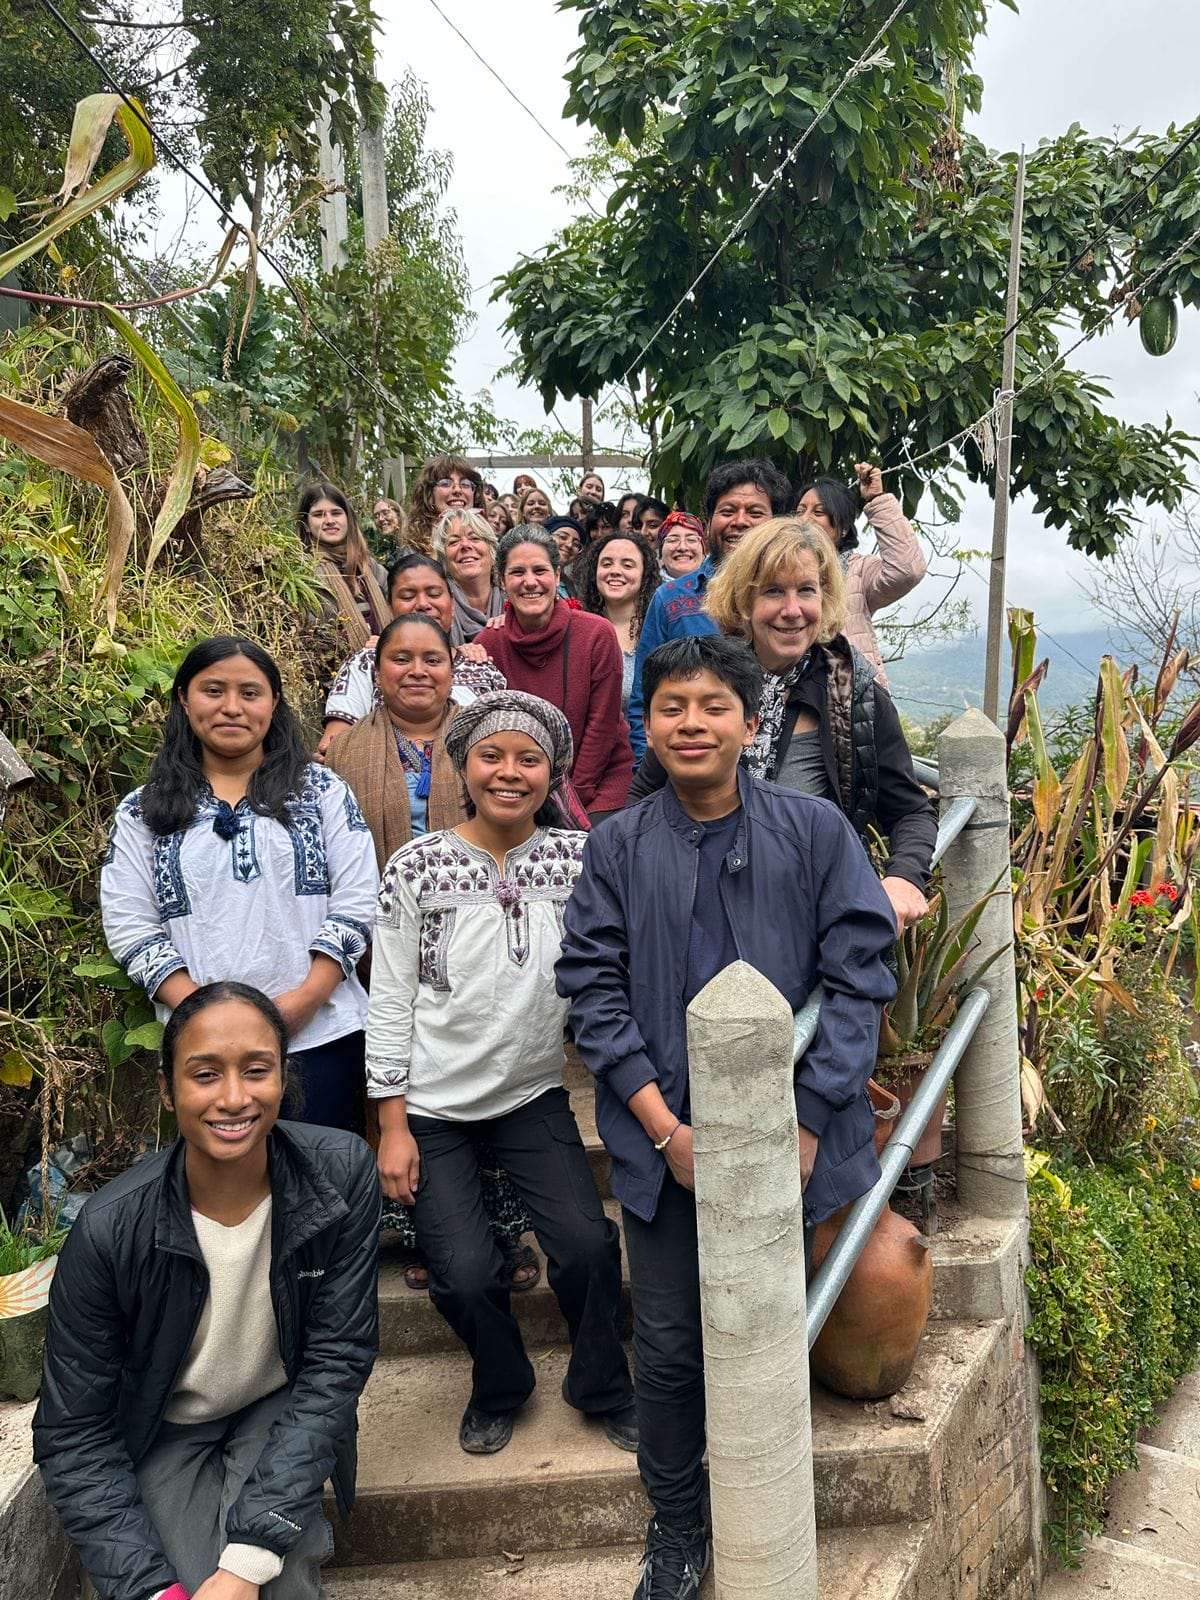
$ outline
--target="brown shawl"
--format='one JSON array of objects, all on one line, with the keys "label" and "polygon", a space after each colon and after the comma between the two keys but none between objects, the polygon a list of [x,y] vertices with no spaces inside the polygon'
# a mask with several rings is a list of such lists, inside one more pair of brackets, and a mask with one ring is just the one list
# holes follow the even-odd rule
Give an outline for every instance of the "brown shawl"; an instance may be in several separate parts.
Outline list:
[{"label": "brown shawl", "polygon": [[371,636],[380,633],[391,617],[390,607],[376,575],[377,564],[367,558],[361,567],[357,579],[370,614],[370,625],[361,612],[358,599],[350,582],[332,560],[321,560],[318,565],[321,580],[344,624],[352,653],[364,647]]},{"label": "brown shawl", "polygon": [[[408,788],[390,717],[385,707],[378,707],[330,744],[326,764],[344,778],[357,799],[374,840],[380,872],[393,854],[413,837]],[[434,742],[428,808],[428,831],[447,829],[466,820],[461,781],[445,749],[445,732],[459,709],[453,701],[448,703],[448,716]]]}]

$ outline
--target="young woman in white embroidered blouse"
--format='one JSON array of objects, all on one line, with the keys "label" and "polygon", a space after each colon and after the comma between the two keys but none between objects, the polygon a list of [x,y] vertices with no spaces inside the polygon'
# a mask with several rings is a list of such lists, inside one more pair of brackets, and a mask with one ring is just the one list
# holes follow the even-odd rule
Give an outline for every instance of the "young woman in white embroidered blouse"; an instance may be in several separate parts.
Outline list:
[{"label": "young woman in white embroidered blouse", "polygon": [[509,1305],[509,1287],[484,1212],[472,1135],[484,1135],[528,1208],[574,1345],[563,1392],[569,1404],[602,1420],[609,1440],[625,1449],[637,1448],[631,1384],[616,1330],[621,1254],[616,1226],[605,1217],[562,1081],[565,1006],[554,990],[554,967],[561,945],[562,909],[579,875],[584,834],[563,830],[552,790],[571,769],[571,732],[560,710],[533,696],[508,691],[482,697],[460,712],[445,733],[446,751],[463,777],[469,801],[467,822],[404,845],[387,863],[380,888],[367,1035],[367,1093],[380,1104],[380,1177],[385,1194],[414,1207],[418,1241],[428,1257],[431,1298],[473,1355],[473,1388],[460,1428],[460,1445],[470,1453],[494,1453],[511,1437],[513,1416],[534,1389],[534,1375]]},{"label": "young woman in white embroidered blouse", "polygon": [[354,969],[368,945],[378,874],[371,834],[345,781],[308,760],[273,659],[253,641],[221,636],[199,643],[187,654],[174,680],[163,743],[143,787],[128,795],[118,808],[101,874],[101,905],[107,941],[127,974],[153,997],[161,1019],[200,984],[237,977],[271,996],[288,1026],[300,1102],[289,1115],[361,1132],[365,996]]}]

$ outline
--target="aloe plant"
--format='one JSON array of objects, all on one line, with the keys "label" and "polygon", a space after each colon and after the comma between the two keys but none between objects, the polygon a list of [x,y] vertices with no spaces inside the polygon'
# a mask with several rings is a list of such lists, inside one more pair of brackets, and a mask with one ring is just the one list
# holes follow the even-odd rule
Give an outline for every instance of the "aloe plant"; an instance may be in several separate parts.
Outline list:
[{"label": "aloe plant", "polygon": [[895,944],[898,988],[895,997],[885,1008],[881,1024],[878,1055],[881,1060],[934,1050],[957,1012],[959,998],[970,990],[1002,952],[998,949],[971,970],[967,970],[976,946],[976,929],[994,889],[951,922],[945,892],[939,887],[933,894],[927,915],[904,931]]}]

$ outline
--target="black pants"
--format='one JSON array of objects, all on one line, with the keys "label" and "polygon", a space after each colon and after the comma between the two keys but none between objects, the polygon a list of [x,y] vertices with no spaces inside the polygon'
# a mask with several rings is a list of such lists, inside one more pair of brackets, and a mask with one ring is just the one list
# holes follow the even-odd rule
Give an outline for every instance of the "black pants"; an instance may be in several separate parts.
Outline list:
[{"label": "black pants", "polygon": [[568,1401],[583,1412],[600,1413],[631,1403],[631,1379],[617,1330],[621,1277],[619,1232],[604,1214],[565,1088],[553,1088],[523,1107],[495,1119],[463,1124],[411,1114],[408,1123],[420,1149],[421,1169],[415,1204],[416,1239],[428,1258],[431,1298],[473,1356],[472,1404],[491,1413],[514,1409],[530,1396],[536,1383],[510,1303],[509,1283],[484,1210],[472,1133],[484,1136],[528,1209],[536,1236],[548,1259],[548,1280],[566,1320],[573,1348],[565,1382]]},{"label": "black pants", "polygon": [[[702,1462],[705,1446],[705,1393],[695,1196],[667,1175],[653,1221],[647,1223],[624,1208],[623,1219],[633,1302],[636,1397],[639,1436],[638,1465],[648,1499],[660,1521],[678,1528],[693,1528],[706,1522],[706,1480]],[[811,1234],[805,1230],[806,1264],[810,1254]]]},{"label": "black pants", "polygon": [[365,1033],[360,1030],[327,1043],[289,1054],[288,1070],[292,1085],[285,1096],[281,1115],[288,1119],[331,1127],[362,1134],[364,1130]]}]

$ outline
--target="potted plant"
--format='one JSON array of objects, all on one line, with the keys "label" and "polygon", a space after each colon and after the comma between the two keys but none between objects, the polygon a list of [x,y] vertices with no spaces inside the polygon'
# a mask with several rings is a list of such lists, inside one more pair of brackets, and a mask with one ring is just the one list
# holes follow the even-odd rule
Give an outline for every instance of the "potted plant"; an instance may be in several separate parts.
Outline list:
[{"label": "potted plant", "polygon": [[40,1385],[43,1347],[47,1325],[49,1289],[67,1230],[58,1226],[56,1217],[45,1224],[22,1222],[11,1224],[0,1209],[0,1397],[26,1401],[33,1399]]},{"label": "potted plant", "polygon": [[[1000,953],[999,949],[972,970],[967,969],[976,945],[976,928],[991,895],[984,896],[951,923],[944,890],[939,884],[930,895],[930,909],[924,918],[907,928],[896,941],[897,994],[883,1009],[874,1080],[899,1098],[903,1113],[957,1011],[960,998],[971,989]],[[925,1166],[941,1155],[941,1132],[948,1096],[948,1085],[914,1147],[909,1166]]]}]

